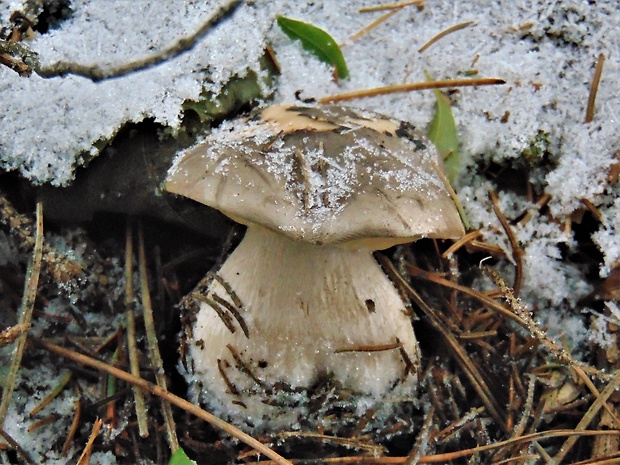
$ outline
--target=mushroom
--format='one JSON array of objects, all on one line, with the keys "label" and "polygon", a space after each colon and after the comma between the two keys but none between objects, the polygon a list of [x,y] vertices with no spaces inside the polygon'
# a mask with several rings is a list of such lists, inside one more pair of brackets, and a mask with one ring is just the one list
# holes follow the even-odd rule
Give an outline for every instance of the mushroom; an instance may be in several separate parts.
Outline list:
[{"label": "mushroom", "polygon": [[440,173],[443,164],[433,145],[411,125],[374,113],[337,106],[276,105],[264,109],[252,117],[224,123],[193,147],[178,156],[168,174],[164,189],[210,206],[248,227],[244,238],[211,279],[203,294],[194,294],[200,309],[195,313],[189,350],[193,368],[189,377],[197,386],[197,394],[217,413],[241,424],[264,430],[295,426],[308,419],[308,406],[318,385],[345,392],[356,414],[414,392],[420,355],[410,316],[399,294],[373,257],[373,251],[424,238],[458,238],[464,233],[459,214]]}]

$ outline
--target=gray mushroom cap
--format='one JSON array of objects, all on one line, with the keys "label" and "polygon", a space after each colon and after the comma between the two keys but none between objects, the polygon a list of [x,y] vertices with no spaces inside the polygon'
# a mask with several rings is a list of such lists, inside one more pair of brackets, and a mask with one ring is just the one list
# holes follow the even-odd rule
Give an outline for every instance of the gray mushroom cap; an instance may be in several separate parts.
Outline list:
[{"label": "gray mushroom cap", "polygon": [[255,116],[223,124],[193,147],[180,154],[169,171],[165,184],[167,191],[185,196],[219,210],[236,221],[251,226],[261,226],[295,240],[318,244],[337,244],[381,249],[423,238],[457,238],[465,233],[456,207],[438,171],[443,169],[443,163],[432,143],[410,125],[375,113],[333,105],[323,106],[275,105],[264,109]]}]

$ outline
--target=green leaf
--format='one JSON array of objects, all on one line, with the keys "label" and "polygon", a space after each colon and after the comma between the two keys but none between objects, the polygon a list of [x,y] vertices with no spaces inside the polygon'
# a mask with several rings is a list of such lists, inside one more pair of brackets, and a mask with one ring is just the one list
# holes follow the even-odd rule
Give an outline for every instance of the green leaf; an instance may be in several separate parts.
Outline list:
[{"label": "green leaf", "polygon": [[433,142],[444,159],[447,176],[452,184],[456,178],[459,167],[459,144],[457,131],[449,100],[443,93],[435,89],[436,105],[436,111],[430,126],[428,133],[429,139]]},{"label": "green leaf", "polygon": [[197,465],[197,463],[189,458],[186,454],[182,448],[178,448],[174,453],[171,458],[168,465]]},{"label": "green leaf", "polygon": [[276,16],[278,25],[291,39],[299,39],[305,49],[312,53],[322,61],[331,65],[335,66],[339,78],[344,79],[349,77],[348,69],[342,53],[335,40],[325,31],[317,27],[307,23],[295,20],[278,15]]},{"label": "green leaf", "polygon": [[[453,184],[457,176],[459,167],[459,144],[457,131],[449,100],[443,93],[435,88],[436,106],[436,111],[430,126],[427,136],[435,145],[439,153],[444,160],[446,175],[450,184]],[[453,194],[455,203],[462,221],[466,229],[470,229],[470,225],[463,208],[455,194]],[[428,80],[431,80],[429,73],[426,73]]]}]

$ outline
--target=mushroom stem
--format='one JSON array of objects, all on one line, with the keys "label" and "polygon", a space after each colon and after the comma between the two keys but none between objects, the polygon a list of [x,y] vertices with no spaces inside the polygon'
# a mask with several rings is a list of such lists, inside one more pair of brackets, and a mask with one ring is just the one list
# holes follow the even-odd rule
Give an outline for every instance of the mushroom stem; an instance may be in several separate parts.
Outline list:
[{"label": "mushroom stem", "polygon": [[[243,240],[226,261],[217,274],[223,279],[213,281],[206,299],[201,299],[193,331],[192,355],[196,379],[201,379],[211,403],[213,397],[229,400],[221,406],[229,412],[234,399],[246,405],[245,415],[259,417],[268,413],[265,404],[274,392],[274,386],[285,386],[292,390],[309,389],[321,379],[329,377],[346,389],[367,396],[374,401],[380,400],[397,385],[414,386],[416,377],[407,358],[416,364],[419,356],[417,344],[409,316],[397,291],[376,262],[370,250],[345,248],[332,245],[313,245],[292,240],[280,234],[258,227],[250,226]],[[238,315],[222,319],[222,311],[229,312],[235,302],[243,304],[237,309]],[[211,306],[222,299],[227,302],[216,309]],[[240,317],[247,327],[247,335],[241,330]]]}]

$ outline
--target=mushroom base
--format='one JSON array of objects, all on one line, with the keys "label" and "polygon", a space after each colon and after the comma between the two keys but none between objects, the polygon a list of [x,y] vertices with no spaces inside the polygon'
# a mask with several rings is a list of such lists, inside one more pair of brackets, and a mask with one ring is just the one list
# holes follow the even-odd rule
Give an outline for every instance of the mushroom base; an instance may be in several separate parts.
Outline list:
[{"label": "mushroom base", "polygon": [[315,427],[335,408],[359,419],[369,409],[392,412],[399,401],[412,401],[417,378],[419,353],[410,318],[398,293],[376,262],[370,250],[310,245],[288,239],[281,235],[250,226],[243,240],[223,265],[204,296],[199,299],[200,307],[193,323],[189,352],[193,372],[188,375],[198,397],[216,413],[243,427],[247,425],[258,431]]}]

